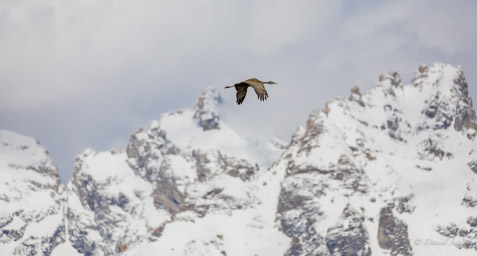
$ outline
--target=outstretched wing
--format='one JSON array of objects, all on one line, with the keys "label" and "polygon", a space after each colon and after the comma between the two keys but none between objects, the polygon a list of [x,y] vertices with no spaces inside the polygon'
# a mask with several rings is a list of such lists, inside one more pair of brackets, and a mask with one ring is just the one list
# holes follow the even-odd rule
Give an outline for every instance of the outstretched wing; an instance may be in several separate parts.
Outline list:
[{"label": "outstretched wing", "polygon": [[268,98],[268,94],[263,84],[255,81],[253,81],[257,79],[250,79],[244,82],[245,83],[246,83],[251,86],[252,86],[256,93],[259,100],[263,101],[267,99]]},{"label": "outstretched wing", "polygon": [[248,87],[249,85],[245,83],[237,83],[236,85],[235,83],[236,93],[236,99],[237,99],[236,103],[240,105],[242,103],[246,96]]}]

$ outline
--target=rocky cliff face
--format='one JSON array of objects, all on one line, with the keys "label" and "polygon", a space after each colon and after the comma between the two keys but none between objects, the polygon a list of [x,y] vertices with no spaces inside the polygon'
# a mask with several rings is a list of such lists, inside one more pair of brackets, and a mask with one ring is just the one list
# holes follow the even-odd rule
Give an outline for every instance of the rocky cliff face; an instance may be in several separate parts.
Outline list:
[{"label": "rocky cliff face", "polygon": [[68,223],[68,239],[71,244],[79,253],[87,255],[113,255],[125,250],[130,244],[144,239],[153,232],[155,228],[165,222],[168,216],[166,212],[157,210],[153,206],[153,186],[148,182],[137,176],[134,171],[127,163],[127,155],[123,152],[104,152],[98,153],[87,149],[82,155],[77,158],[73,177],[67,186],[67,211],[66,215]]},{"label": "rocky cliff face", "polygon": [[[352,88],[350,96],[329,102],[323,110],[312,110],[305,127],[298,127],[287,147],[273,140],[261,140],[260,144],[242,137],[222,120],[220,113],[221,97],[215,89],[207,88],[192,108],[165,114],[157,121],[131,135],[126,151],[96,152],[89,149],[77,158],[73,176],[65,189],[59,182],[56,170],[42,148],[29,138],[28,144],[14,138],[19,135],[1,132],[0,171],[9,177],[1,187],[0,202],[3,206],[0,211],[0,253],[24,255],[34,254],[133,255],[163,254],[168,255],[474,255],[477,249],[477,195],[476,175],[477,171],[477,122],[464,75],[460,68],[438,63],[428,67],[423,65],[418,68],[409,85],[404,85],[396,71],[381,75],[376,86],[364,93],[356,86]],[[34,211],[22,204],[33,198],[41,198],[43,210]],[[47,231],[38,233],[38,228],[47,226]]]}]

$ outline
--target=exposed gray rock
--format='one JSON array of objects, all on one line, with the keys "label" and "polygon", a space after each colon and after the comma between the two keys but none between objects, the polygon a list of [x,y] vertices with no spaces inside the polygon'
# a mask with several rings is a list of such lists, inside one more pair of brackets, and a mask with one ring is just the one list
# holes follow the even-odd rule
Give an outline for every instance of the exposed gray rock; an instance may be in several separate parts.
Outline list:
[{"label": "exposed gray rock", "polygon": [[458,74],[454,80],[454,82],[457,86],[460,103],[457,107],[456,112],[456,116],[454,124],[454,128],[458,131],[460,131],[464,128],[477,130],[477,121],[475,111],[472,105],[472,100],[469,94],[468,85],[465,77],[462,68],[459,68]]},{"label": "exposed gray rock", "polygon": [[326,244],[331,256],[332,255],[347,256],[368,256],[372,254],[369,244],[369,236],[366,229],[363,224],[365,218],[356,211],[347,206],[343,211],[341,218],[345,221],[346,224],[339,224],[329,229],[328,230],[326,238]]},{"label": "exposed gray rock", "polygon": [[418,69],[414,74],[411,81],[412,85],[416,87],[421,86],[422,86],[423,81],[425,81],[424,79],[428,78],[429,74],[428,75],[429,70],[428,66],[424,64],[421,64],[418,68]]},{"label": "exposed gray rock", "polygon": [[442,235],[450,239],[451,243],[460,249],[473,249],[477,251],[477,217],[469,216],[466,221],[459,224],[453,223],[446,226],[439,226],[436,230]]},{"label": "exposed gray rock", "polygon": [[313,195],[323,195],[323,191],[325,186],[321,187],[315,186],[311,189],[307,191],[300,190],[300,183],[303,184],[305,178],[310,178],[315,176],[308,173],[301,173],[288,178],[286,182],[281,188],[277,210],[277,217],[280,222],[282,231],[293,240],[286,255],[307,255],[320,254],[328,251],[326,244],[325,238],[319,235],[313,225],[323,219],[324,210],[320,208],[320,205],[313,202]]},{"label": "exposed gray rock", "polygon": [[438,140],[439,138],[434,139],[432,138],[428,138],[421,142],[418,146],[419,152],[418,150],[419,157],[420,159],[431,160],[429,161],[439,160],[443,160],[444,158],[449,159],[453,158],[453,153],[449,152],[445,152],[442,148],[442,146]]},{"label": "exposed gray rock", "polygon": [[471,170],[475,173],[477,174],[477,160],[474,160],[470,162],[469,161],[468,165]]},{"label": "exposed gray rock", "polygon": [[130,138],[127,149],[128,162],[133,169],[142,177],[153,183],[157,179],[161,168],[166,168],[161,165],[153,164],[150,163],[160,162],[165,155],[174,154],[179,154],[180,152],[178,148],[172,143],[168,139],[164,130],[163,130],[156,124],[152,128],[147,131],[145,131],[141,128],[134,134],[130,136]]},{"label": "exposed gray rock", "polygon": [[406,224],[393,215],[391,207],[385,207],[380,210],[380,216],[378,230],[378,238],[379,246],[384,249],[389,249],[392,255],[412,255],[412,248],[409,241],[408,234],[408,228]]},{"label": "exposed gray rock", "polygon": [[356,84],[351,90],[351,94],[348,99],[351,101],[355,101],[356,102],[362,107],[366,106],[365,105],[365,104],[362,100],[362,96],[359,88]]},{"label": "exposed gray rock", "polygon": [[403,213],[407,213],[412,214],[414,211],[416,207],[413,202],[414,200],[414,196],[413,194],[409,194],[411,195],[399,197],[395,199],[395,203],[394,203],[396,211],[401,214]]},{"label": "exposed gray rock", "polygon": [[394,71],[394,72],[385,73],[380,75],[379,78],[379,82],[389,81],[390,83],[393,87],[397,87],[402,86],[402,82],[400,76],[397,72]]},{"label": "exposed gray rock", "polygon": [[201,182],[208,180],[211,176],[213,172],[207,165],[211,162],[208,158],[206,153],[204,153],[199,150],[193,150],[192,153],[192,157],[195,159],[197,168],[197,172],[198,180]]},{"label": "exposed gray rock", "polygon": [[243,159],[237,159],[223,155],[219,151],[219,156],[221,168],[229,175],[233,177],[237,177],[244,181],[250,181],[259,170],[258,164],[252,165],[247,161]]},{"label": "exposed gray rock", "polygon": [[165,176],[161,173],[156,183],[156,187],[154,191],[154,206],[160,209],[164,209],[170,213],[175,214],[185,209],[184,201],[186,196],[177,190],[177,186],[173,178]]},{"label": "exposed gray rock", "polygon": [[472,208],[477,206],[477,197],[467,196],[462,199],[462,205],[464,205],[464,206]]},{"label": "exposed gray rock", "polygon": [[222,102],[221,96],[215,88],[209,87],[201,95],[196,102],[194,109],[194,120],[205,132],[206,130],[219,129],[220,127],[220,119],[219,114],[218,107]]}]

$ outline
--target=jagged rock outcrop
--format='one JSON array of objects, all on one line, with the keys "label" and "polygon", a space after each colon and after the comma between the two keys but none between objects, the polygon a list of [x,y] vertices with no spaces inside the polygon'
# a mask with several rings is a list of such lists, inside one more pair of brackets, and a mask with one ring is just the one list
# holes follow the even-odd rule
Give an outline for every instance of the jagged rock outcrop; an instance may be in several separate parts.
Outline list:
[{"label": "jagged rock outcrop", "polygon": [[402,221],[393,216],[392,207],[387,206],[380,209],[378,232],[378,242],[380,247],[384,249],[389,249],[392,255],[412,255],[412,249],[409,241],[408,234],[407,225]]},{"label": "jagged rock outcrop", "polygon": [[452,223],[447,226],[438,226],[436,230],[443,236],[447,238],[450,243],[460,249],[464,249],[477,250],[477,245],[475,241],[477,240],[477,217],[468,217],[466,221],[458,224],[456,223]]},{"label": "jagged rock outcrop", "polygon": [[212,87],[208,87],[197,100],[194,107],[194,114],[193,116],[194,120],[204,131],[214,129],[218,129],[220,128],[219,124],[220,122],[219,112],[218,108],[221,103],[222,105],[222,99],[220,95],[216,89]]},{"label": "jagged rock outcrop", "polygon": [[98,153],[89,149],[77,158],[72,179],[67,186],[67,214],[69,243],[80,253],[86,255],[113,255],[125,250],[129,245],[147,238],[159,226],[168,220],[169,216],[167,212],[159,210],[153,207],[153,185],[137,175],[127,162],[127,157],[125,153],[115,151]]},{"label": "jagged rock outcrop", "polygon": [[368,241],[369,235],[364,225],[365,217],[356,210],[347,207],[343,211],[341,218],[344,220],[343,223],[330,228],[327,232],[326,243],[328,250],[331,255],[337,255],[348,256],[355,255],[368,256],[372,254]]}]

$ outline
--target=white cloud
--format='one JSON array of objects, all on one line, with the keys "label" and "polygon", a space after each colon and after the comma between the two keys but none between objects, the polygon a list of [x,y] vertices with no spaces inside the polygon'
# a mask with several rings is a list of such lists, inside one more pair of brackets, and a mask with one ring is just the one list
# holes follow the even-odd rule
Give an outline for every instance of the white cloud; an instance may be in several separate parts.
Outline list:
[{"label": "white cloud", "polygon": [[[223,98],[230,103],[225,105],[229,120],[238,126],[269,127],[285,140],[299,123],[303,125],[310,109],[323,107],[325,102],[339,96],[347,96],[354,83],[367,90],[376,80],[379,74],[391,70],[399,71],[407,81],[421,62],[443,61],[463,65],[474,99],[477,94],[477,66],[475,62],[477,35],[475,12],[477,3],[473,1],[418,1],[306,0],[290,1],[255,0],[233,1],[207,0],[198,1],[56,0],[0,1],[0,125],[4,128],[27,132],[43,141],[54,139],[50,151],[75,152],[84,145],[101,148],[120,144],[138,126],[158,117],[163,112],[192,105],[197,95],[207,86],[222,87],[243,79],[254,77],[277,81],[278,85],[270,90],[270,98],[265,105],[248,97],[247,104],[238,108],[233,102],[234,94],[224,91]],[[281,113],[280,118],[276,118],[275,112]],[[57,135],[59,129],[65,132]]]},{"label": "white cloud", "polygon": [[304,40],[307,40],[326,29],[328,23],[337,13],[340,9],[341,5],[341,1],[315,1],[311,0],[289,1],[285,0],[273,1],[262,1],[256,2],[251,11],[252,15],[247,23],[250,28],[250,36],[246,35],[251,42],[251,48],[254,53],[259,54],[276,54],[283,46],[297,45],[301,46]]},{"label": "white cloud", "polygon": [[477,7],[477,3],[470,1],[432,1],[428,0],[422,1],[415,1],[407,0],[403,1],[386,1],[375,3],[374,7],[368,5],[364,8],[358,8],[357,12],[345,21],[346,32],[354,38],[369,37],[380,40],[376,36],[385,32],[396,33],[395,42],[405,41],[413,44],[417,47],[423,47],[436,48],[446,53],[451,54],[468,48],[475,43],[477,37],[476,30],[470,25],[476,22],[474,13]]}]

